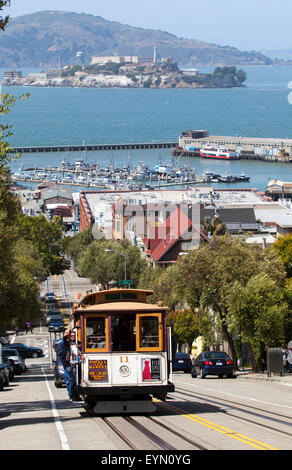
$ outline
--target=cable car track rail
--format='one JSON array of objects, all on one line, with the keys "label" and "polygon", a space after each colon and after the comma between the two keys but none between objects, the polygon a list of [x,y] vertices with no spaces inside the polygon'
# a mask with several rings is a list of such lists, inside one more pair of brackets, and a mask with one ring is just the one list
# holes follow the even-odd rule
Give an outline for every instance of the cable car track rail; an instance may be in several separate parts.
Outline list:
[{"label": "cable car track rail", "polygon": [[128,446],[131,450],[138,450],[138,448],[130,441],[126,435],[119,430],[117,426],[112,423],[109,418],[105,417],[102,417],[103,421],[123,440]]},{"label": "cable car track rail", "polygon": [[[172,445],[149,429],[143,424],[132,417],[128,416],[120,417],[132,426],[145,436],[147,437],[150,442],[155,444],[156,448],[157,446],[159,450],[179,450],[181,449]],[[183,441],[193,446],[195,450],[208,450],[208,448],[189,438],[185,436],[179,432],[171,428],[165,424],[157,420],[152,417],[146,416],[142,416],[146,418],[148,423],[152,422],[176,437],[180,438]],[[102,417],[103,421],[127,444],[130,449],[134,450],[138,450],[139,448],[135,443],[133,443],[117,425],[113,423],[110,417]],[[139,450],[146,450],[141,448]]]}]

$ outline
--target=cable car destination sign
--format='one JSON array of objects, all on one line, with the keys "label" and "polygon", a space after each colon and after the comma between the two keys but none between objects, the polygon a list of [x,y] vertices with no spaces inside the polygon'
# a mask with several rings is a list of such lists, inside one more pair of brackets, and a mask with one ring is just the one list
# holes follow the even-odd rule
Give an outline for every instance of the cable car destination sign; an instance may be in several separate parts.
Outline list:
[{"label": "cable car destination sign", "polygon": [[90,359],[88,362],[88,376],[89,380],[99,382],[108,382],[108,371],[107,360],[94,360]]}]

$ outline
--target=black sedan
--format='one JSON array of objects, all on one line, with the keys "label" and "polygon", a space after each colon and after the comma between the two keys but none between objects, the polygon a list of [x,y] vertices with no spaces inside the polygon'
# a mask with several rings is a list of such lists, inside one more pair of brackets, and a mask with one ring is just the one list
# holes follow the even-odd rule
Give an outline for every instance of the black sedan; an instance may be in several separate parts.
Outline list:
[{"label": "black sedan", "polygon": [[233,362],[229,356],[225,352],[211,351],[202,352],[197,358],[193,360],[193,365],[191,370],[191,374],[194,379],[198,374],[201,378],[205,378],[208,375],[216,375],[220,378],[224,376],[236,378],[233,372]]},{"label": "black sedan", "polygon": [[54,318],[50,320],[48,326],[48,331],[51,332],[60,332],[64,331],[65,327],[63,320],[59,318]]},{"label": "black sedan", "polygon": [[45,302],[51,303],[49,302],[55,302],[57,300],[56,296],[54,292],[47,292],[44,297]]},{"label": "black sedan", "polygon": [[186,353],[176,353],[175,355],[175,359],[173,362],[172,366],[172,370],[173,372],[177,371],[181,371],[190,373],[191,371],[192,366],[192,362],[188,354]]},{"label": "black sedan", "polygon": [[[42,349],[37,347],[30,347],[24,344],[20,343],[14,343],[11,345],[9,345],[9,347],[14,349],[18,351],[19,355],[24,358],[35,358],[40,357],[44,355]],[[7,346],[4,346],[4,350],[7,347]]]}]

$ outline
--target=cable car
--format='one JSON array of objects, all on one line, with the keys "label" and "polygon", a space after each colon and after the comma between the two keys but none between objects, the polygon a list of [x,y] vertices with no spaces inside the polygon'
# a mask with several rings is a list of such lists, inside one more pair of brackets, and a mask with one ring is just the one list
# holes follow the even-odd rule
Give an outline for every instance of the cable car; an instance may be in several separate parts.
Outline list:
[{"label": "cable car", "polygon": [[147,303],[147,297],[153,294],[151,290],[128,289],[116,288],[87,294],[79,303],[73,307],[71,324],[76,331],[81,353],[81,361],[77,376],[78,392],[84,399],[87,408],[95,414],[128,413],[142,412],[151,413],[156,410],[152,397],[165,401],[168,392],[173,392],[171,363],[172,359],[171,336],[171,328],[166,326],[166,316],[169,309],[163,305]]}]

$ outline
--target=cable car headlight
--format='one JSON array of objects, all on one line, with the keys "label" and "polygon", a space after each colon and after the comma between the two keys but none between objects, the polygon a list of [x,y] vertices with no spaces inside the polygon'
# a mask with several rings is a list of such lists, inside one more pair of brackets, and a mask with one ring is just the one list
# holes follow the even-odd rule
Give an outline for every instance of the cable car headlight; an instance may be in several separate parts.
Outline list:
[{"label": "cable car headlight", "polygon": [[130,368],[128,366],[124,365],[122,365],[119,370],[121,376],[125,377],[129,375],[130,373]]}]

